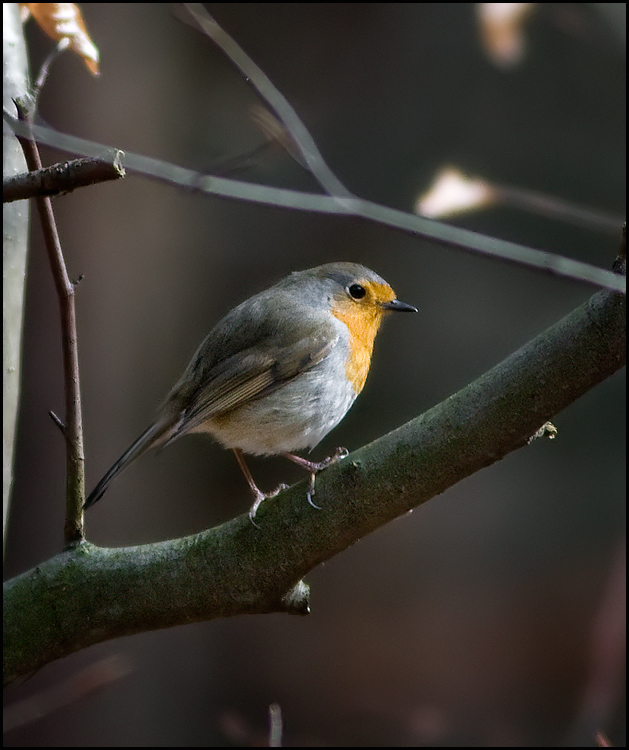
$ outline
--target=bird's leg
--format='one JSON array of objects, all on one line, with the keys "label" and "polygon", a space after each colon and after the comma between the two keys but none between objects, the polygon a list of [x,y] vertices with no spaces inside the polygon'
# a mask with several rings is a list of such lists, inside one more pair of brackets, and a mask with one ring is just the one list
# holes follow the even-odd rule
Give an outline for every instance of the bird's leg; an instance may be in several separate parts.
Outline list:
[{"label": "bird's leg", "polygon": [[309,487],[307,493],[307,498],[310,505],[317,509],[322,509],[313,502],[312,497],[315,493],[315,478],[317,473],[344,458],[348,455],[347,449],[339,447],[335,450],[333,454],[319,462],[313,462],[291,453],[283,453],[284,456],[298,465],[310,472],[310,476]]},{"label": "bird's leg", "polygon": [[285,484],[281,484],[274,490],[268,493],[263,493],[257,486],[251,474],[240,449],[234,448],[233,451],[236,457],[238,463],[254,495],[254,502],[249,511],[249,517],[252,523],[257,528],[261,527],[253,520],[260,505],[265,499],[276,496],[281,491],[289,487]]}]

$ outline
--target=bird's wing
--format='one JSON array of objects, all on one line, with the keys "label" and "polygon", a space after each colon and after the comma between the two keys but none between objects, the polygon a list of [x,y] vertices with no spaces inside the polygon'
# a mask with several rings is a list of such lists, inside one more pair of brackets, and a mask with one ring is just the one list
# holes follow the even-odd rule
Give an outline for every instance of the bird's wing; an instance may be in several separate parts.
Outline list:
[{"label": "bird's wing", "polygon": [[171,440],[195,429],[212,416],[230,411],[249,402],[261,397],[313,367],[328,355],[338,340],[338,332],[332,327],[317,325],[309,334],[285,346],[277,347],[255,346],[234,354],[200,375],[193,383],[183,378],[170,395],[171,404],[176,403],[183,418]]}]

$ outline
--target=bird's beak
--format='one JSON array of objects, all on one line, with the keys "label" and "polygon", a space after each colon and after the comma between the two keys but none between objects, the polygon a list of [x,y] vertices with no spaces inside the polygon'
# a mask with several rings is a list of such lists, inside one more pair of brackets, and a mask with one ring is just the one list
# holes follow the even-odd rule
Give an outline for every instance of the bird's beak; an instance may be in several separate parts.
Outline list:
[{"label": "bird's beak", "polygon": [[386,310],[394,311],[409,312],[418,312],[417,308],[411,305],[396,299],[386,302],[382,303],[382,307]]}]

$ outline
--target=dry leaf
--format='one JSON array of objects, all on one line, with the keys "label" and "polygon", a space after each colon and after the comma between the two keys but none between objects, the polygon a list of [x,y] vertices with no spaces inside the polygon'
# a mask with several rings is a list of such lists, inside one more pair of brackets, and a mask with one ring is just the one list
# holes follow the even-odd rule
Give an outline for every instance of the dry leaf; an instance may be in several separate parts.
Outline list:
[{"label": "dry leaf", "polygon": [[23,23],[31,15],[46,34],[61,45],[65,41],[66,45],[83,58],[84,62],[93,75],[99,75],[98,63],[99,59],[98,50],[89,37],[80,10],[76,4],[68,3],[20,3]]}]

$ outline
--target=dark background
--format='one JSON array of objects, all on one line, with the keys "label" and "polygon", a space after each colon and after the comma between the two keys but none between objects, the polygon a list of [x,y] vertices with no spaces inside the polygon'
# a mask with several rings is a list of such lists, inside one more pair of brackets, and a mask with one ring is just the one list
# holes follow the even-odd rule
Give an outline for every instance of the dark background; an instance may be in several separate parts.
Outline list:
[{"label": "dark background", "polygon": [[[530,746],[562,743],[575,719],[591,672],[592,625],[624,532],[624,371],[594,389],[555,419],[559,434],[555,442],[539,441],[465,481],[310,573],[313,613],[305,619],[275,614],[215,621],[106,642],[48,666],[6,693],[5,702],[58,693],[68,679],[107,656],[117,655],[125,676],[5,736],[12,746],[196,746],[265,743],[268,704],[276,700],[284,712],[286,745]],[[420,314],[386,321],[365,390],[343,423],[315,450],[316,459],[339,444],[353,450],[419,414],[465,385],[589,297],[591,288],[463,253],[356,219],[309,214],[199,195],[131,175],[126,180],[81,190],[54,202],[70,276],[85,275],[77,297],[88,484],[90,488],[145,425],[209,328],[232,306],[292,271],[336,260],[361,262],[379,272]],[[542,4],[525,27],[527,51],[520,65],[500,69],[482,50],[473,4],[216,4],[209,10],[292,102],[340,180],[360,196],[408,211],[442,164],[621,215],[625,205],[624,4]],[[84,18],[101,55],[101,77],[92,79],[77,56],[66,53],[55,63],[41,100],[41,115],[53,128],[202,171],[258,147],[264,140],[248,113],[257,95],[210,40],[176,18],[169,4],[84,4]],[[22,396],[5,576],[18,574],[62,550],[64,512],[64,444],[46,411],[64,413],[58,308],[38,224],[34,219],[26,302]],[[203,437],[191,437],[137,462],[86,517],[89,541],[108,546],[138,544],[197,532],[247,510],[251,496],[232,456]],[[512,209],[495,208],[457,219],[455,224],[608,268],[616,253],[620,232],[606,233]],[[316,184],[286,153],[272,149],[238,178],[310,191]],[[276,459],[250,462],[261,487],[302,478],[299,469]],[[29,21],[27,37],[34,71],[53,44]],[[625,744],[621,686],[606,727],[615,745]],[[47,163],[65,157],[49,150]]]}]

